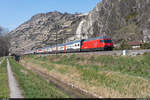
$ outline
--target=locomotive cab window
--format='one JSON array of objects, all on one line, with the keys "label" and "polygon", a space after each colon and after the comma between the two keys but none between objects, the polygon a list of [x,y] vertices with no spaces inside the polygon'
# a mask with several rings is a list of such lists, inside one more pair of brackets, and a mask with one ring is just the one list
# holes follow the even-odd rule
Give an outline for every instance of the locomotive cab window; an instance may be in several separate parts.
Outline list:
[{"label": "locomotive cab window", "polygon": [[112,40],[104,40],[105,43],[112,43]]},{"label": "locomotive cab window", "polygon": [[103,41],[105,40],[100,40],[101,43],[105,42]]}]

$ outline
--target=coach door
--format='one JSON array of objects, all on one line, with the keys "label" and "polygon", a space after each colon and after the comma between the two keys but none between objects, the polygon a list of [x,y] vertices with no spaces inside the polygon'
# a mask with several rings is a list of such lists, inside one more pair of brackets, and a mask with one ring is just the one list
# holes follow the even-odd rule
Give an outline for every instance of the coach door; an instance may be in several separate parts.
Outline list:
[{"label": "coach door", "polygon": [[66,44],[64,47],[64,52],[66,52]]}]

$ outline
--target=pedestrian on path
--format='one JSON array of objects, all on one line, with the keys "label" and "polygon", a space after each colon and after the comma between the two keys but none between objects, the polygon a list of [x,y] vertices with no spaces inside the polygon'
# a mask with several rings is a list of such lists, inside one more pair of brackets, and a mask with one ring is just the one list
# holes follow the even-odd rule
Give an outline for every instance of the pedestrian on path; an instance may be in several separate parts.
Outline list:
[{"label": "pedestrian on path", "polygon": [[16,55],[15,53],[15,59],[18,63],[20,60],[20,55]]}]

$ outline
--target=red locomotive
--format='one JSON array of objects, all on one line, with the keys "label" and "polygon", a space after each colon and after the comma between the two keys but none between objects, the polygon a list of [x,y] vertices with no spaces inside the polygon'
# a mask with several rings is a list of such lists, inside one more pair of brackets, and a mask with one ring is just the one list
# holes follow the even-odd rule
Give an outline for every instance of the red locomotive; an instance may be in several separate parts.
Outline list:
[{"label": "red locomotive", "polygon": [[113,43],[111,38],[107,36],[103,37],[92,38],[87,40],[83,40],[81,44],[81,51],[91,51],[106,50],[112,50],[113,48]]}]

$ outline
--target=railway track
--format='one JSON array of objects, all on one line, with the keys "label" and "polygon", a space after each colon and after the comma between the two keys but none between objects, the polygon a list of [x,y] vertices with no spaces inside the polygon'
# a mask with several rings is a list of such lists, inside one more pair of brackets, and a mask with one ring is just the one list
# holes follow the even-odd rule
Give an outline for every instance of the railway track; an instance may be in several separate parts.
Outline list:
[{"label": "railway track", "polygon": [[[90,54],[103,55],[112,55],[116,56],[121,55],[123,54],[123,50],[115,50],[111,51],[102,51],[88,52],[81,52],[67,53],[62,53],[48,54],[38,54],[36,55],[43,56],[56,55],[61,55],[74,54]],[[143,54],[147,52],[150,52],[150,49],[146,49],[142,50],[127,50],[128,54],[127,52],[127,55],[132,55],[130,56],[134,55],[132,56],[139,54]]]}]

